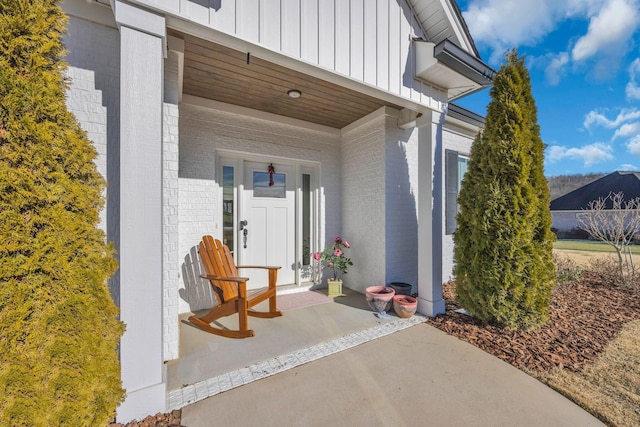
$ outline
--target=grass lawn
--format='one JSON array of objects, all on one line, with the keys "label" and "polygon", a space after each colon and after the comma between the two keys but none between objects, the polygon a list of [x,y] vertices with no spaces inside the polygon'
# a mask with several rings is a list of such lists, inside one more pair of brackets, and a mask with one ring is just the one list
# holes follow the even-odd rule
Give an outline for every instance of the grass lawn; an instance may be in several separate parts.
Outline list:
[{"label": "grass lawn", "polygon": [[571,372],[560,368],[556,368],[549,372],[538,373],[532,372],[534,376],[574,401],[597,416],[608,424],[616,426],[637,426],[640,421],[640,365],[638,361],[640,357],[640,321],[634,321],[627,324],[622,330],[619,336],[611,342],[595,363],[587,366],[580,372]]},{"label": "grass lawn", "polygon": [[[589,240],[559,240],[554,243],[554,249],[566,251],[583,251],[599,253],[610,253],[615,254],[615,249],[606,243]],[[630,245],[628,246],[633,254],[640,254],[640,245]]]},{"label": "grass lawn", "polygon": [[[591,261],[597,258],[608,257],[616,257],[616,253],[614,248],[607,244],[600,242],[588,240],[559,240],[554,243],[554,253],[563,256],[568,257],[579,265],[585,267],[589,265]],[[640,245],[630,245],[626,247],[631,249],[635,265],[640,265]]]}]

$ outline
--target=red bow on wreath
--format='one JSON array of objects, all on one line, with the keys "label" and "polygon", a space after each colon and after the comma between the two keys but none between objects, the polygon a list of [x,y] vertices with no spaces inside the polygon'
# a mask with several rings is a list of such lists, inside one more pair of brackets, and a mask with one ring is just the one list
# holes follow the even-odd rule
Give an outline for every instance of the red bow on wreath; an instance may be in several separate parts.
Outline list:
[{"label": "red bow on wreath", "polygon": [[273,176],[275,173],[275,169],[273,165],[274,164],[270,164],[268,168],[269,178],[269,186],[273,186],[274,184]]}]

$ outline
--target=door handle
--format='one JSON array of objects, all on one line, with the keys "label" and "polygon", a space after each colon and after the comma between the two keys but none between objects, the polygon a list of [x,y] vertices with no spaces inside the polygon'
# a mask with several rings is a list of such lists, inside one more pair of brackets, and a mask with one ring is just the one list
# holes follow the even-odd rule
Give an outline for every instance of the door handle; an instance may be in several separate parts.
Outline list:
[{"label": "door handle", "polygon": [[239,224],[240,224],[240,229],[243,233],[243,245],[246,250],[247,247],[247,240],[248,230],[246,227],[248,223],[246,220],[242,220]]}]

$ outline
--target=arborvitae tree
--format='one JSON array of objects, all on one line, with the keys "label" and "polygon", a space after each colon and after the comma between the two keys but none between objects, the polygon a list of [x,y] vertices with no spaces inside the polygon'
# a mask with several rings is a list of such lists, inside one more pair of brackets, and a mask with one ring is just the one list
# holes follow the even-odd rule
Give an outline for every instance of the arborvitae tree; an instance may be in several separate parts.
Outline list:
[{"label": "arborvitae tree", "polygon": [[529,75],[522,59],[513,51],[507,55],[507,62],[495,75],[484,130],[477,136],[473,145],[467,170],[458,199],[460,208],[457,220],[457,229],[454,234],[456,290],[458,300],[468,312],[486,321],[503,325],[509,328],[531,328],[548,321],[551,291],[555,281],[555,269],[552,254],[553,236],[551,229],[550,196],[543,170],[543,144],[540,137],[535,102],[532,95]]},{"label": "arborvitae tree", "polygon": [[123,328],[106,282],[116,269],[112,246],[106,244],[105,234],[97,228],[103,203],[104,182],[93,162],[96,152],[73,116],[66,108],[62,37],[67,19],[56,0],[0,0],[0,426],[105,426],[123,397],[117,348]]}]

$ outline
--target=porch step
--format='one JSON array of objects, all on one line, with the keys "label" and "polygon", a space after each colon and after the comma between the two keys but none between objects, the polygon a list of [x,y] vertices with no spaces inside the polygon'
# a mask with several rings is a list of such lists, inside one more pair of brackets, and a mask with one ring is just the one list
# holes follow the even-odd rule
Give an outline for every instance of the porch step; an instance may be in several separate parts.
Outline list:
[{"label": "porch step", "polygon": [[207,398],[232,389],[285,371],[307,363],[354,347],[426,321],[427,317],[417,314],[407,319],[393,318],[377,326],[341,337],[337,339],[321,343],[314,346],[279,356],[233,371],[170,391],[167,397],[167,403],[168,411],[181,408]]}]

